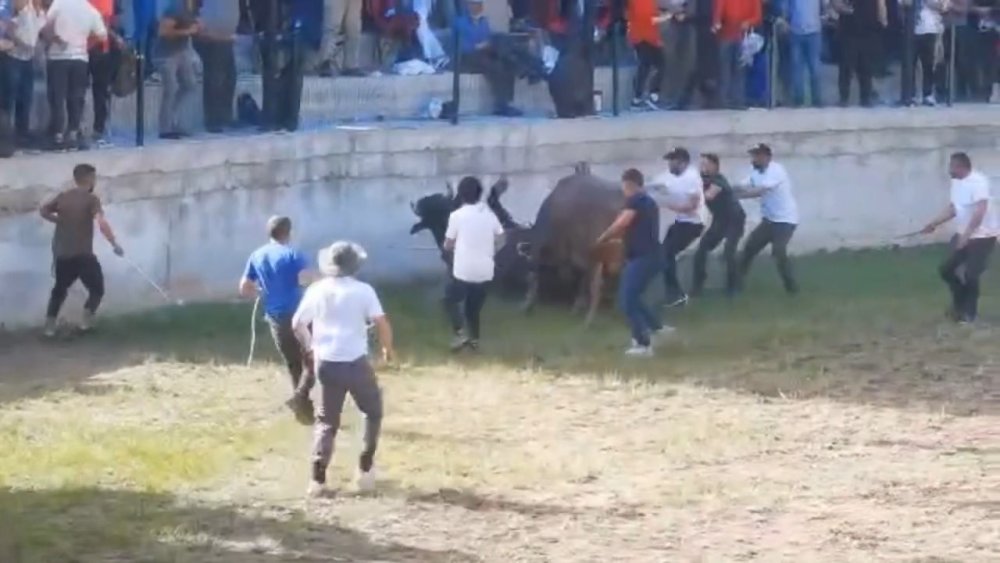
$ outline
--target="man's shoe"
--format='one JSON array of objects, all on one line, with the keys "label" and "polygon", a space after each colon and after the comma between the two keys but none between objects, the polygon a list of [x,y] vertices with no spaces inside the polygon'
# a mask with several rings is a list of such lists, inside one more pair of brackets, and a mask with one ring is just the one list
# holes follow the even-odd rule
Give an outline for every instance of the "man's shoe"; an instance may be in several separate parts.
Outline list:
[{"label": "man's shoe", "polygon": [[684,306],[688,303],[689,299],[686,294],[681,294],[673,299],[669,299],[665,305],[666,307],[671,308],[680,307]]},{"label": "man's shoe", "polygon": [[452,340],[449,347],[450,347],[451,352],[456,353],[462,350],[470,345],[471,340],[461,332],[455,335]]},{"label": "man's shoe", "polygon": [[82,319],[79,327],[79,331],[83,333],[88,333],[93,331],[95,322],[95,317],[94,313],[88,311],[84,311]]},{"label": "man's shoe", "polygon": [[56,319],[47,319],[43,330],[43,334],[45,338],[52,339],[56,337],[58,333],[58,325]]},{"label": "man's shoe", "polygon": [[307,488],[307,497],[315,499],[325,498],[329,496],[330,492],[324,483],[320,483],[316,481],[311,480]]},{"label": "man's shoe", "polygon": [[637,343],[634,340],[632,344],[625,352],[625,356],[633,358],[649,358],[653,357],[653,351],[652,347],[648,345],[644,346]]},{"label": "man's shoe", "polygon": [[364,493],[368,493],[374,491],[376,486],[376,476],[374,466],[367,471],[358,470],[356,477],[356,483],[358,491]]}]

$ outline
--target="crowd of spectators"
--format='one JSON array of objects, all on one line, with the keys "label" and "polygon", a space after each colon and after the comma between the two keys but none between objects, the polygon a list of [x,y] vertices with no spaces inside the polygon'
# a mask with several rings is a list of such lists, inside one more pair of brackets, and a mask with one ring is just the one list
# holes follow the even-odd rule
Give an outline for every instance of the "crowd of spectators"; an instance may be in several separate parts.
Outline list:
[{"label": "crowd of spectators", "polygon": [[[575,34],[592,31],[583,27],[585,0],[190,0],[0,0],[0,137],[9,133],[19,145],[74,149],[105,141],[113,86],[124,63],[140,52],[147,64],[143,79],[160,82],[159,136],[174,140],[192,134],[181,117],[197,95],[200,74],[206,130],[219,133],[235,125],[237,70],[236,39],[250,36],[264,85],[258,125],[264,129],[296,129],[304,74],[339,79],[381,72],[418,73],[450,72],[458,58],[460,71],[486,75],[499,116],[520,115],[512,104],[515,80],[541,81],[552,71],[552,54],[563,52]],[[838,65],[837,103],[848,106],[855,81],[860,106],[890,103],[935,105],[942,99],[1000,102],[1000,0],[592,0],[593,64],[610,64],[611,43],[619,45],[617,60],[625,66],[637,62],[632,105],[637,109],[740,108],[757,105],[823,106],[823,66]],[[44,134],[34,135],[31,120],[36,78],[43,74],[48,108]],[[876,89],[876,78],[898,72],[900,100]],[[82,122],[88,88],[92,96],[94,122],[87,135]],[[362,56],[365,36],[374,37],[374,56]],[[489,21],[498,2],[509,21]],[[459,56],[451,52],[450,30],[459,33]]]}]

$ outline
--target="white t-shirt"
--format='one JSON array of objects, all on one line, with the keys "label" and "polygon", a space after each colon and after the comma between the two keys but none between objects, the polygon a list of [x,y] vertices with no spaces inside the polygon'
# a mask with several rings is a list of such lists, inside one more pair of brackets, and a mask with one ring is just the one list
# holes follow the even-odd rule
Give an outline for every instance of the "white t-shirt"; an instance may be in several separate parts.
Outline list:
[{"label": "white t-shirt", "polygon": [[45,22],[45,13],[37,9],[29,2],[12,20],[14,27],[13,37],[16,41],[15,48],[10,52],[11,57],[21,61],[30,61],[34,59],[35,49],[38,42],[40,32]]},{"label": "white t-shirt", "polygon": [[91,36],[104,40],[107,36],[107,30],[101,15],[87,0],[54,0],[47,13],[47,23],[53,23],[55,34],[66,44],[52,43],[48,49],[48,60],[71,60],[88,61],[88,43]]},{"label": "white t-shirt", "polygon": [[493,212],[483,202],[472,205],[464,205],[450,215],[445,239],[455,240],[453,264],[453,274],[456,279],[472,283],[480,283],[491,281],[494,275],[495,238],[503,234],[503,228]]},{"label": "white t-shirt", "polygon": [[673,205],[687,204],[691,196],[697,196],[699,199],[697,207],[688,213],[678,213],[674,219],[679,222],[698,224],[703,224],[701,209],[704,203],[702,178],[696,167],[690,166],[678,176],[668,171],[654,178],[650,193],[662,203],[668,201]]},{"label": "white t-shirt", "polygon": [[944,32],[943,16],[940,11],[932,9],[924,4],[918,15],[915,27],[915,34],[919,35],[936,34],[940,34]]},{"label": "white t-shirt", "polygon": [[766,190],[760,199],[762,217],[771,222],[797,225],[799,221],[799,215],[796,201],[792,192],[792,183],[784,167],[779,163],[771,162],[762,172],[754,168],[747,179],[743,183],[753,189],[765,188]]},{"label": "white t-shirt", "polygon": [[976,204],[984,200],[988,202],[987,212],[979,227],[972,235],[972,239],[993,237],[1000,234],[1000,229],[990,191],[989,181],[984,175],[976,171],[972,171],[969,175],[962,179],[951,179],[950,200],[955,212],[954,226],[958,235],[964,233],[972,219],[975,210]]},{"label": "white t-shirt", "polygon": [[385,315],[376,293],[372,287],[351,277],[327,277],[309,286],[292,320],[294,327],[305,326],[312,322],[312,334],[311,347],[316,361],[339,362],[352,362],[368,354],[368,335],[367,326],[369,322]]}]

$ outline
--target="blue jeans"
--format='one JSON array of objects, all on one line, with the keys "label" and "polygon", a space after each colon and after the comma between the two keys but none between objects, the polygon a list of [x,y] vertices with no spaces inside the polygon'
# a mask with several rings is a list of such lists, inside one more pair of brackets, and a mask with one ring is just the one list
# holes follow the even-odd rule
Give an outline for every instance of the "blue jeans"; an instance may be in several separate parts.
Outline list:
[{"label": "blue jeans", "polygon": [[19,60],[3,54],[0,58],[0,69],[2,69],[0,100],[1,109],[14,123],[16,134],[23,139],[29,134],[30,116],[34,92],[35,79],[33,62]]},{"label": "blue jeans", "polygon": [[805,90],[806,74],[808,73],[811,101],[813,106],[821,106],[821,81],[820,77],[822,38],[820,33],[812,33],[810,34],[794,34],[790,35],[791,65],[794,104],[799,107],[805,103]]},{"label": "blue jeans", "polygon": [[633,339],[640,345],[645,346],[650,345],[650,332],[660,330],[663,325],[644,303],[642,299],[643,294],[651,281],[662,272],[663,267],[659,251],[650,255],[629,259],[624,266],[621,276],[619,288],[619,304],[629,323]]},{"label": "blue jeans", "polygon": [[746,69],[740,64],[740,57],[742,50],[742,44],[740,40],[721,43],[720,51],[720,67],[719,72],[720,100],[724,107],[730,109],[741,109],[745,107],[745,90],[747,86]]}]

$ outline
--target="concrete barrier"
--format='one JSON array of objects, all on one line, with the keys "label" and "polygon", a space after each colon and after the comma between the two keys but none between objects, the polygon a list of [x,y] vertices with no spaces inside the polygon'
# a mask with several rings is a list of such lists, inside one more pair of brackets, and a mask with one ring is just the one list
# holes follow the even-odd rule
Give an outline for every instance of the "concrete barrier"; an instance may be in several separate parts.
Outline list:
[{"label": "concrete barrier", "polygon": [[[711,151],[722,154],[725,172],[738,179],[746,170],[745,148],[759,141],[769,142],[792,175],[803,221],[794,243],[795,252],[888,244],[892,236],[915,228],[947,202],[946,158],[950,150],[968,150],[978,167],[996,179],[1000,173],[1000,108],[970,105],[951,109],[793,110],[734,112],[652,113],[572,120],[471,120],[458,127],[437,123],[343,127],[281,135],[264,135],[158,144],[142,149],[113,149],[85,153],[29,156],[5,161],[0,192],[0,321],[10,326],[37,323],[41,318],[51,281],[49,251],[52,227],[37,216],[38,202],[66,186],[73,165],[86,160],[99,168],[99,193],[130,257],[179,297],[188,300],[232,296],[248,252],[266,239],[262,224],[269,215],[280,212],[294,218],[296,242],[311,253],[336,238],[349,238],[366,245],[372,258],[365,272],[373,278],[398,280],[442,271],[437,253],[412,250],[412,245],[431,246],[429,236],[412,237],[407,233],[414,219],[407,203],[469,173],[491,181],[503,172],[512,178],[505,201],[517,219],[529,222],[549,188],[579,160],[588,160],[596,173],[615,178],[625,166],[636,166],[651,173],[663,168],[660,157],[669,146],[686,145],[692,152]],[[95,243],[108,275],[107,309],[119,311],[157,305],[156,294],[99,240]],[[751,218],[756,216],[757,204],[747,203]]]}]

